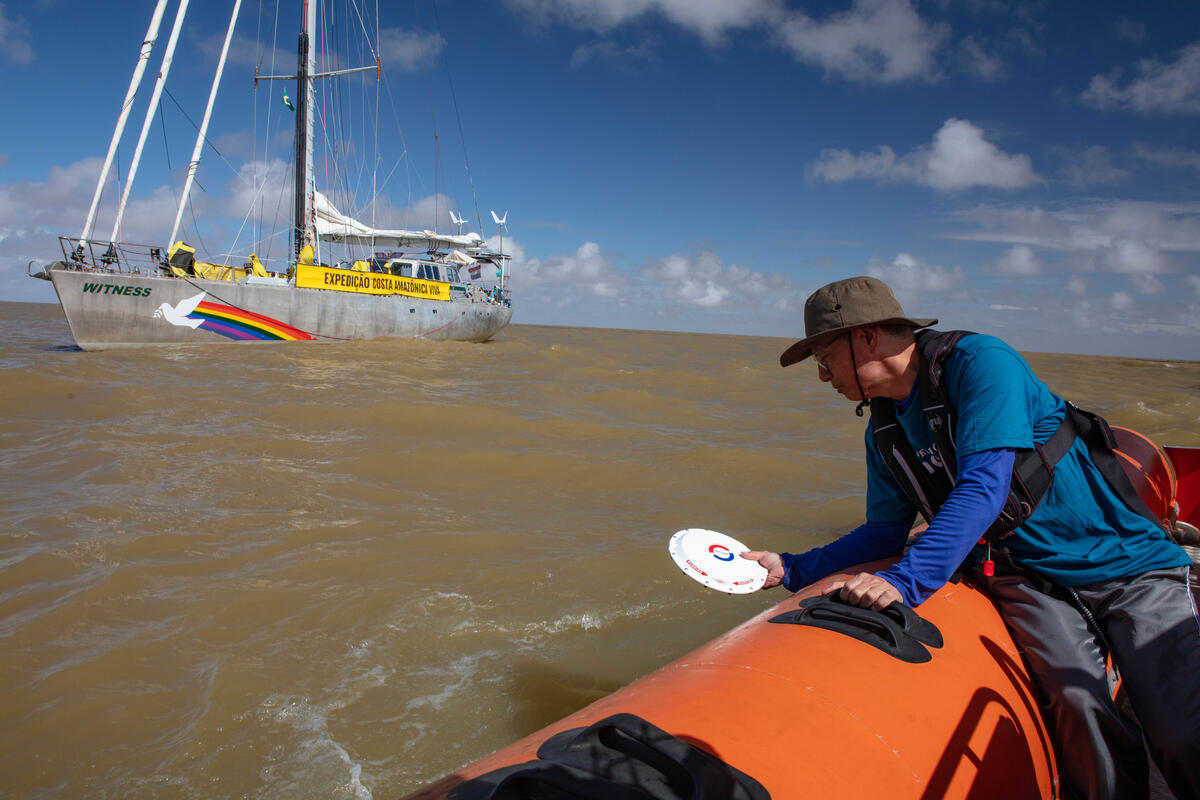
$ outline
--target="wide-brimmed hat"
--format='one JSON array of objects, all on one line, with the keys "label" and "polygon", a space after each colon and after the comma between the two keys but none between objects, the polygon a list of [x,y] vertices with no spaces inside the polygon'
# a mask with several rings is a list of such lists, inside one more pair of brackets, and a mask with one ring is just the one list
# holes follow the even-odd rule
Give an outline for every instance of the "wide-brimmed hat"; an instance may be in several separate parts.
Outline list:
[{"label": "wide-brimmed hat", "polygon": [[780,356],[780,364],[785,367],[810,357],[816,340],[867,325],[907,325],[917,330],[937,323],[938,319],[916,319],[908,318],[890,288],[880,280],[866,275],[833,282],[815,291],[806,301],[804,313],[806,337],[791,346]]}]

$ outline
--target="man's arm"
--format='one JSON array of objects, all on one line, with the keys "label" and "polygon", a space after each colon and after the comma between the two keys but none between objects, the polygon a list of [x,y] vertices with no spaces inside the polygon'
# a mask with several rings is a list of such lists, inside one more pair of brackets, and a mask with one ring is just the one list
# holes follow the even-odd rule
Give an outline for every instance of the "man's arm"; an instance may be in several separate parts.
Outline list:
[{"label": "man's arm", "polygon": [[911,527],[912,519],[905,519],[882,522],[867,522],[831,543],[798,555],[781,554],[785,570],[783,585],[791,591],[796,591],[809,583],[850,566],[872,560],[898,555],[902,550]]},{"label": "man's arm", "polygon": [[[878,574],[861,573],[829,587],[830,591],[840,590],[842,599],[852,604],[879,610],[897,600],[916,607],[946,583],[999,513],[1008,494],[1015,451],[1009,448],[976,453],[963,460],[956,485],[931,524],[899,563]],[[798,555],[756,551],[743,552],[742,557],[757,561],[769,571],[765,589],[781,584],[793,592],[815,580],[852,565],[899,553],[904,545],[911,522],[868,522],[828,545]]]},{"label": "man's arm", "polygon": [[782,584],[790,591],[796,591],[809,583],[848,566],[901,553],[911,525],[911,519],[886,522],[867,522],[831,543],[801,554],[777,553],[766,551],[748,551],[741,554],[743,558],[756,561],[769,571],[764,589]]},{"label": "man's arm", "polygon": [[[956,484],[932,522],[901,561],[877,575],[894,587],[904,602],[911,606],[917,606],[946,583],[999,514],[1008,495],[1015,454],[1014,449],[1002,448],[978,452],[962,459]],[[853,595],[844,599],[854,600]]]}]

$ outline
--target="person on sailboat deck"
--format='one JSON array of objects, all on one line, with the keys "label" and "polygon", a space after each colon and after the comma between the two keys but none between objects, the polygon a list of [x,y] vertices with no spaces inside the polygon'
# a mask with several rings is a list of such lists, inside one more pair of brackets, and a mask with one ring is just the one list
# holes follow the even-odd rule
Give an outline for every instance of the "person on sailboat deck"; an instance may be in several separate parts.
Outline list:
[{"label": "person on sailboat deck", "polygon": [[[768,569],[766,588],[781,584],[791,591],[857,563],[901,555],[917,513],[927,517],[928,529],[893,566],[878,573],[860,573],[832,585],[843,601],[879,610],[896,601],[916,607],[949,580],[960,567],[992,597],[1038,683],[1062,774],[1079,798],[1125,800],[1148,797],[1148,767],[1142,738],[1177,798],[1200,798],[1200,622],[1188,588],[1189,557],[1128,487],[1112,476],[1115,455],[1101,445],[1108,425],[1054,395],[1013,348],[989,335],[924,330],[938,320],[908,318],[887,285],[872,277],[854,277],[824,286],[807,298],[804,339],[788,348],[779,359],[784,367],[813,357],[821,380],[870,414],[865,437],[867,470],[866,522],[830,544],[797,554],[751,551],[740,554]],[[1124,714],[1110,693],[1103,649],[1111,652],[1137,720]]]}]

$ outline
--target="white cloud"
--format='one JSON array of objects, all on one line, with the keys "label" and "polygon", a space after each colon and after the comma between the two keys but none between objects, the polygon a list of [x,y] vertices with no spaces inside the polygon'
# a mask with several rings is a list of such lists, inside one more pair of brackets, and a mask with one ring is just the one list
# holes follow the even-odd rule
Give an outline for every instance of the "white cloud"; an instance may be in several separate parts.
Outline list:
[{"label": "white cloud", "polygon": [[18,16],[14,18],[8,16],[6,4],[0,2],[0,51],[6,60],[18,64],[29,64],[33,62],[34,54],[31,39],[31,33],[29,23],[22,17]]},{"label": "white cloud", "polygon": [[783,13],[775,27],[775,37],[800,61],[823,69],[829,74],[856,81],[886,84],[909,80],[932,80],[939,77],[934,55],[949,34],[949,26],[925,22],[908,0],[854,0],[851,10],[833,14],[823,20],[815,20],[800,12]]},{"label": "white cloud", "polygon": [[22,181],[0,185],[0,235],[30,228],[52,229],[56,232],[70,231],[75,236],[83,225],[95,189],[102,162],[97,158],[88,158],[65,167],[52,166],[45,181]]},{"label": "white cloud", "polygon": [[[22,181],[0,185],[0,239],[10,244],[8,237],[18,240],[39,234],[79,236],[89,210],[101,164],[99,158],[89,158],[64,167],[52,167],[44,181]],[[145,244],[163,243],[170,232],[177,212],[179,186],[160,185],[135,194],[128,203],[117,238],[123,241]],[[191,204],[204,234],[211,230],[208,224],[242,220],[253,194],[251,180],[240,181],[236,176],[231,185],[231,197],[215,197],[196,190],[192,191]],[[112,232],[117,200],[115,185],[109,185],[103,196],[89,237],[95,242],[106,242]],[[193,215],[185,210],[180,235],[196,245]],[[224,233],[219,241],[210,242],[223,251],[230,244]],[[273,211],[277,194],[267,198]],[[290,204],[285,203],[285,216],[290,213]]]},{"label": "white cloud", "polygon": [[1117,291],[1112,294],[1109,301],[1112,308],[1119,312],[1128,312],[1134,309],[1135,303],[1133,298],[1129,293],[1122,291]]},{"label": "white cloud", "polygon": [[[908,0],[854,0],[851,9],[818,20],[777,0],[506,0],[516,14],[540,24],[561,23],[607,35],[624,24],[655,14],[686,30],[691,31],[710,45],[720,45],[730,31],[758,29],[799,61],[825,71],[829,75],[853,81],[885,84],[911,80],[936,80],[940,74],[934,57],[949,35],[949,26],[925,21]],[[575,50],[573,64],[620,52],[619,46],[606,42]]]},{"label": "white cloud", "polygon": [[1184,47],[1173,62],[1164,63],[1154,59],[1144,59],[1137,64],[1138,77],[1132,79],[1124,86],[1120,85],[1122,75],[1120,70],[1104,75],[1095,75],[1080,98],[1084,103],[1102,109],[1110,110],[1127,109],[1144,114],[1200,114],[1200,41]]},{"label": "white cloud", "polygon": [[882,181],[914,183],[943,191],[957,191],[979,186],[998,188],[1021,188],[1040,181],[1027,155],[1008,155],[985,139],[983,130],[968,121],[950,118],[935,135],[932,143],[898,159],[891,147],[881,146],[877,152],[855,155],[845,150],[829,149],[823,150],[818,161],[808,166],[810,175],[829,182],[838,182],[860,178],[871,178]]},{"label": "white cloud", "polygon": [[1145,25],[1139,21],[1134,20],[1123,16],[1116,24],[1116,33],[1118,37],[1138,44],[1142,43],[1146,38],[1147,33]]},{"label": "white cloud", "polygon": [[647,261],[640,273],[641,277],[661,286],[657,293],[668,302],[705,308],[747,309],[769,307],[782,312],[797,308],[802,301],[790,279],[780,274],[760,272],[734,264],[726,266],[717,254],[708,249],[692,255],[676,254]]},{"label": "white cloud", "polygon": [[669,329],[773,335],[792,329],[805,297],[786,275],[761,272],[734,264],[725,264],[717,254],[708,250],[647,259],[636,273],[620,269],[615,263],[618,256],[594,242],[586,242],[573,253],[529,259],[521,246],[506,241],[506,249],[514,255],[511,268],[513,296],[522,297],[522,319],[555,324],[645,327],[663,326]]},{"label": "white cloud", "polygon": [[950,191],[976,186],[985,186],[999,188],[1018,188],[1027,186],[1039,180],[1033,170],[1028,155],[1007,155],[984,138],[982,130],[968,121],[953,119],[947,121],[935,136],[933,146],[927,157],[928,183],[935,188]]},{"label": "white cloud", "polygon": [[1157,165],[1172,168],[1185,168],[1200,171],[1200,151],[1190,150],[1179,148],[1155,148],[1137,142],[1134,147],[1134,154],[1139,158]]},{"label": "white cloud", "polygon": [[[116,237],[119,241],[142,243],[155,243],[163,240],[170,234],[179,204],[179,197],[171,187],[163,185],[155,188],[149,195],[143,194],[130,199],[122,220],[121,228]],[[194,192],[193,200],[198,209],[203,208],[211,201],[199,192]],[[97,225],[95,232],[106,237],[112,232],[112,221],[110,218],[105,226]],[[187,225],[189,218],[186,212],[181,225]]]},{"label": "white cloud", "polygon": [[579,45],[572,54],[569,65],[573,69],[578,69],[590,63],[602,62],[615,67],[628,69],[641,66],[652,60],[655,52],[655,44],[648,38],[633,46],[623,46],[611,40],[607,40]]},{"label": "white cloud", "polygon": [[896,291],[911,295],[929,292],[943,292],[965,284],[965,277],[959,267],[948,268],[925,263],[921,260],[907,253],[901,253],[890,263],[876,256],[871,258],[867,266],[867,273],[884,281]]},{"label": "white cloud", "polygon": [[[261,67],[261,75],[294,75],[297,58],[294,41],[290,45],[278,46],[270,51],[267,45],[235,32],[227,57],[227,64],[254,67]],[[198,44],[199,51],[208,59],[214,62],[219,59],[226,35],[223,29],[200,40]]]},{"label": "white cloud", "polygon": [[1022,244],[1070,253],[1100,256],[1110,269],[1124,272],[1141,271],[1163,271],[1166,252],[1200,252],[1200,203],[1165,204],[1123,201],[1119,202],[1087,203],[1050,210],[1035,206],[981,206],[959,213],[957,217],[976,229],[949,236],[956,239]]},{"label": "white cloud", "polygon": [[[57,236],[78,237],[83,227],[92,198],[101,165],[100,158],[88,158],[65,167],[52,167],[43,181],[24,180],[0,185],[0,282],[14,290],[7,299],[38,298],[42,289],[25,277],[27,263],[32,259],[44,263],[61,259],[63,255]],[[148,195],[139,195],[129,201],[121,234],[125,242],[154,243],[167,235],[178,204],[168,187],[160,186]],[[112,228],[115,205],[115,190],[109,189],[91,232],[101,253]]]},{"label": "white cloud", "polygon": [[1110,270],[1117,273],[1151,275],[1169,271],[1169,263],[1158,245],[1147,241],[1122,239],[1114,241],[1106,253],[1106,263]]},{"label": "white cloud", "polygon": [[1077,295],[1085,295],[1088,290],[1087,282],[1082,278],[1076,275],[1071,277],[1064,285],[1064,288],[1071,293]]},{"label": "white cloud", "polygon": [[401,71],[413,72],[438,61],[446,47],[446,40],[439,34],[391,27],[380,29],[380,58],[386,67],[398,66]]},{"label": "white cloud", "polygon": [[282,207],[284,215],[290,215],[292,206],[285,191],[290,191],[291,186],[289,165],[281,159],[276,158],[266,162],[248,162],[242,165],[230,183],[229,188],[230,193],[229,208],[231,214],[240,217],[245,216],[255,209],[267,207]]},{"label": "white cloud", "polygon": [[1026,245],[1015,245],[999,258],[996,263],[996,269],[1000,274],[1012,276],[1031,276],[1040,274],[1041,266],[1034,254],[1032,248]]},{"label": "white cloud", "polygon": [[[384,71],[414,72],[438,61],[446,49],[446,41],[440,34],[388,26],[379,30],[379,55]],[[228,63],[261,68],[262,75],[295,75],[297,57],[294,37],[287,42],[278,42],[274,45],[235,33],[228,55]],[[202,39],[199,44],[200,51],[208,58],[214,61],[218,59],[224,42],[225,32],[219,32]],[[337,49],[321,54],[325,68],[354,68],[373,65],[366,55],[362,62],[344,63]],[[295,82],[283,82],[284,86],[293,87]],[[371,71],[369,79],[374,80],[376,76]]]},{"label": "white cloud", "polygon": [[897,159],[894,151],[889,146],[880,146],[876,153],[863,153],[856,155],[841,149],[822,149],[819,160],[807,166],[811,175],[831,183],[860,179],[876,179],[894,181],[907,181],[918,182],[919,175],[915,166]]},{"label": "white cloud", "polygon": [[1055,152],[1065,163],[1058,174],[1072,186],[1083,188],[1090,185],[1109,185],[1119,183],[1129,176],[1129,172],[1114,165],[1107,149],[1102,146],[1092,146],[1078,152],[1072,151],[1065,148],[1055,148]]},{"label": "white cloud", "polygon": [[1185,284],[1191,287],[1197,296],[1200,296],[1200,275],[1189,275],[1185,277]]},{"label": "white cloud", "polygon": [[966,72],[984,81],[997,81],[1005,77],[1007,73],[1007,67],[1002,58],[994,52],[982,38],[975,34],[971,34],[963,38],[959,45],[959,58]]},{"label": "white cloud", "polygon": [[543,261],[536,259],[518,261],[513,259],[513,278],[534,283],[568,284],[583,295],[614,298],[618,296],[627,283],[626,277],[614,264],[611,259],[603,254],[599,245],[594,242],[585,242],[573,254],[552,256]]},{"label": "white cloud", "polygon": [[1162,282],[1156,275],[1144,273],[1136,273],[1130,275],[1130,281],[1134,287],[1139,293],[1147,295],[1160,294],[1164,291],[1164,286]]},{"label": "white cloud", "polygon": [[526,260],[525,250],[524,245],[512,238],[507,236],[502,239],[499,235],[485,237],[486,246],[494,252],[503,252],[511,257],[509,264],[525,264]]},{"label": "white cloud", "polygon": [[674,254],[651,262],[641,271],[645,277],[668,284],[667,296],[688,303],[704,307],[718,307],[731,291],[724,284],[720,259],[712,252],[704,252],[695,260],[680,254]]},{"label": "white cloud", "polygon": [[777,13],[778,0],[617,0],[507,0],[515,13],[540,23],[559,22],[576,27],[607,33],[627,22],[657,13],[673,23],[698,35],[710,42],[719,42],[728,30],[750,27]]}]

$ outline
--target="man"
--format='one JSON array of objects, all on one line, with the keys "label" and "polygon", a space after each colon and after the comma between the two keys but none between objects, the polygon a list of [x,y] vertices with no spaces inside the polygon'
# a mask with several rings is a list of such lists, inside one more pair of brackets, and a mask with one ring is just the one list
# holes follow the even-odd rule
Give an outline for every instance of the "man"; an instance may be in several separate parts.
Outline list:
[{"label": "man", "polygon": [[[900,554],[919,509],[929,519],[928,529],[893,566],[878,573],[860,573],[831,587],[851,604],[878,609],[898,601],[916,607],[950,579],[964,561],[969,574],[990,594],[1039,683],[1063,775],[1080,797],[1128,800],[1148,795],[1148,770],[1142,736],[1177,798],[1200,798],[1200,622],[1187,587],[1188,555],[1104,473],[1111,454],[1091,443],[1105,426],[1051,393],[1016,351],[992,336],[921,331],[938,320],[908,318],[886,284],[865,276],[834,282],[816,291],[805,304],[805,337],[780,356],[783,367],[813,356],[820,378],[852,402],[872,407],[866,435],[867,484],[866,523],[831,544],[798,555],[756,551],[741,554],[768,569],[767,587],[783,584],[790,591],[854,564]],[[1110,695],[1101,644],[1111,650],[1138,721],[1123,714]]]}]

